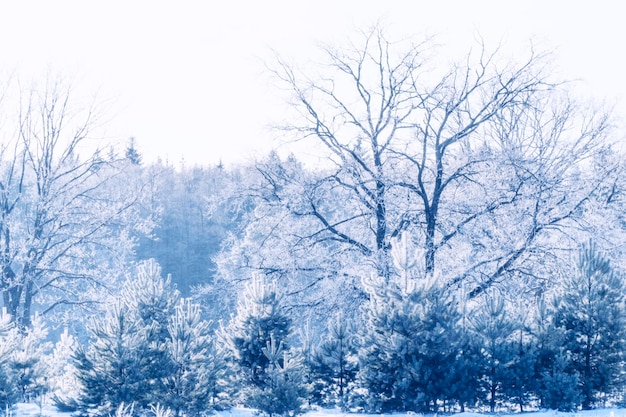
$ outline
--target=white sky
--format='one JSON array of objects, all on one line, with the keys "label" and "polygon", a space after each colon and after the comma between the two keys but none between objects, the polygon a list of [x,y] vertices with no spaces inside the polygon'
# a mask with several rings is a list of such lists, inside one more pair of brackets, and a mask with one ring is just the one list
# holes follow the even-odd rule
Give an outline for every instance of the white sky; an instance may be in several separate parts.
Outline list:
[{"label": "white sky", "polygon": [[[261,61],[269,57],[270,47],[302,63],[308,59],[317,42],[341,41],[348,35],[380,19],[400,34],[436,34],[439,42],[452,46],[467,45],[478,31],[493,47],[502,40],[514,51],[515,46],[532,38],[546,47],[557,49],[557,64],[565,77],[583,79],[586,92],[613,102],[626,95],[625,25],[620,2],[608,0],[590,2],[553,0],[533,1],[304,0],[182,1],[0,0],[0,73],[14,72],[22,77],[49,72],[60,72],[76,77],[81,87],[100,91],[101,98],[113,100],[109,106],[114,117],[107,134],[123,142],[133,135],[145,160],[166,159],[177,165],[184,157],[187,165],[242,162],[277,145],[271,141],[276,135],[266,126],[281,117],[281,96],[268,81]],[[626,116],[626,106],[622,102],[616,109]]]}]

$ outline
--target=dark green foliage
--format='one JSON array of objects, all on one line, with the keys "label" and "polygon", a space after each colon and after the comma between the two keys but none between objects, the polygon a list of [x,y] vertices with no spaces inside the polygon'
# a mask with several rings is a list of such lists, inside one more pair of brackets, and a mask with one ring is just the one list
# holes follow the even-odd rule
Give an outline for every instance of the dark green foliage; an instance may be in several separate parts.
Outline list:
[{"label": "dark green foliage", "polygon": [[569,353],[564,349],[565,339],[564,329],[554,325],[554,311],[548,308],[543,299],[540,299],[538,305],[534,326],[534,344],[535,350],[534,379],[535,383],[533,389],[541,407],[562,411],[572,411],[579,407],[581,399],[578,374],[570,365]]},{"label": "dark green foliage", "polygon": [[165,378],[166,393],[162,403],[173,411],[175,416],[183,414],[190,415],[199,415],[212,407],[212,400],[216,398],[219,391],[219,383],[226,371],[224,362],[214,343],[213,339],[209,337],[209,323],[202,320],[199,306],[184,298],[176,308],[168,326],[169,338],[167,342],[167,350],[173,369]]},{"label": "dark green foliage", "polygon": [[481,395],[480,389],[481,375],[481,352],[465,329],[460,330],[460,337],[457,343],[458,351],[457,356],[450,369],[448,378],[447,379],[449,392],[451,393],[452,404],[457,403],[462,413],[468,407],[472,407],[477,404]]},{"label": "dark green foliage", "polygon": [[49,387],[46,373],[47,369],[43,361],[44,354],[49,345],[45,340],[47,336],[47,331],[40,316],[35,316],[32,321],[32,327],[20,330],[11,319],[4,309],[0,317],[0,406],[11,409],[17,402],[39,402],[47,392]]},{"label": "dark green foliage", "polygon": [[257,277],[250,282],[242,296],[236,315],[229,328],[227,337],[231,341],[235,364],[240,373],[244,383],[263,388],[265,384],[266,371],[270,363],[268,357],[262,352],[271,340],[283,345],[284,350],[289,348],[287,338],[291,331],[292,322],[284,307],[282,297],[275,284],[267,283],[262,279]]},{"label": "dark green foliage", "polygon": [[125,151],[125,156],[128,161],[132,164],[135,165],[141,165],[142,161],[142,157],[141,155],[135,146],[135,139],[136,138],[132,137],[129,139],[129,143]]},{"label": "dark green foliage", "polygon": [[524,412],[526,407],[534,401],[534,394],[537,383],[535,376],[535,364],[537,360],[537,349],[536,345],[531,337],[523,328],[519,328],[514,335],[514,340],[511,346],[512,350],[511,361],[509,365],[509,378],[507,382],[503,387],[504,394],[508,397],[509,401],[518,405],[520,412]]},{"label": "dark green foliage", "polygon": [[545,367],[539,377],[542,384],[541,396],[543,407],[566,412],[576,411],[581,403],[582,399],[582,394],[580,388],[580,381],[578,373],[568,368],[571,360],[562,347],[561,349],[553,354],[549,366]]}]

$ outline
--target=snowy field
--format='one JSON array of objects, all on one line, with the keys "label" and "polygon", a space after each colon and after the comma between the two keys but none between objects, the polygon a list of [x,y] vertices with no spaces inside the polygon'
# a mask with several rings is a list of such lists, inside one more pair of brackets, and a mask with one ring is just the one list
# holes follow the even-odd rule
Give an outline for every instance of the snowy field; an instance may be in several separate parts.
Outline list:
[{"label": "snowy field", "polygon": [[[596,410],[582,411],[572,412],[544,411],[524,413],[523,417],[622,417],[626,417],[626,409],[598,409]],[[34,404],[19,404],[12,414],[13,417],[70,417],[72,413],[62,413],[57,411],[54,407],[48,406],[44,406],[40,413],[39,407]],[[344,416],[355,417],[367,417],[373,415],[363,414],[349,414],[343,413],[338,410],[319,410],[306,412],[303,417],[340,417]],[[240,408],[236,408],[231,410],[217,412],[213,415],[217,417],[258,417],[254,410]],[[492,414],[486,413],[470,413],[466,412],[454,414],[453,417],[474,417],[489,416]],[[414,413],[393,413],[393,417],[419,417]],[[503,413],[496,413],[497,416],[518,416],[523,415],[518,413],[507,414]]]}]

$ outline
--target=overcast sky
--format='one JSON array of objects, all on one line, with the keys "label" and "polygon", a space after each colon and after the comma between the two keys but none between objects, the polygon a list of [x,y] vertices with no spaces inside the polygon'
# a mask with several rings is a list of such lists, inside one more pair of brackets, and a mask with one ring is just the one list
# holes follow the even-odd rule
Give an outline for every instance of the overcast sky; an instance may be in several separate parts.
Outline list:
[{"label": "overcast sky", "polygon": [[[625,24],[619,1],[475,1],[357,0],[169,1],[116,1],[62,0],[18,1],[0,0],[0,68],[3,74],[13,72],[24,78],[52,71],[75,77],[81,88],[98,90],[102,99],[110,99],[109,111],[114,118],[109,127],[108,136],[123,141],[133,135],[146,161],[161,158],[177,165],[183,158],[187,164],[213,164],[221,159],[226,163],[242,162],[277,145],[272,139],[275,135],[267,126],[281,117],[281,97],[269,82],[262,63],[272,49],[301,62],[308,60],[317,43],[338,41],[380,19],[397,34],[434,34],[439,42],[462,50],[478,32],[493,47],[501,41],[513,51],[531,38],[544,47],[556,49],[556,65],[566,78],[581,78],[585,93],[617,102],[626,94]],[[616,109],[626,115],[626,106],[621,101]]]}]

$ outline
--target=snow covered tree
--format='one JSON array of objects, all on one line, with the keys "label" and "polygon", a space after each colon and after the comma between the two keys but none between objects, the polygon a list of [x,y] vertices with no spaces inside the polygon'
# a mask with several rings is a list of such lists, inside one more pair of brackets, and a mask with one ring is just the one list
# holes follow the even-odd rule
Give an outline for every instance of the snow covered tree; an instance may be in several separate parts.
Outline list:
[{"label": "snow covered tree", "polygon": [[225,363],[221,354],[215,345],[214,339],[210,337],[210,323],[202,320],[200,307],[189,299],[182,299],[175,309],[174,313],[170,319],[168,327],[169,338],[167,342],[167,349],[168,355],[174,366],[172,372],[165,378],[166,394],[162,404],[171,409],[175,416],[185,415],[198,415],[213,408],[212,402],[220,391],[220,384],[226,372]]},{"label": "snow covered tree", "polygon": [[5,307],[3,308],[0,315],[0,409],[3,410],[11,409],[19,398],[18,391],[9,362],[19,339],[19,333]]},{"label": "snow covered tree", "polygon": [[491,413],[495,412],[496,406],[500,403],[509,399],[505,395],[513,377],[511,366],[514,360],[515,354],[513,337],[520,324],[510,317],[506,307],[504,298],[497,294],[489,294],[477,308],[471,318],[471,324],[476,342],[480,348],[481,355],[480,360],[482,381],[484,385],[484,398],[488,405]]},{"label": "snow covered tree", "polygon": [[113,412],[123,403],[128,404],[134,402],[139,407],[146,408],[149,404],[160,402],[165,394],[164,378],[172,372],[172,365],[167,353],[168,327],[169,319],[178,300],[178,292],[171,287],[169,278],[164,280],[161,276],[159,266],[152,259],[138,265],[136,275],[128,279],[122,289],[119,299],[109,307],[104,319],[95,321],[91,330],[92,342],[86,350],[79,347],[74,356],[79,379],[82,385],[82,392],[78,399],[78,406],[83,413],[96,408],[97,413],[105,415]]},{"label": "snow covered tree", "polygon": [[412,285],[407,292],[382,277],[363,281],[368,291],[369,301],[365,309],[366,321],[360,342],[358,379],[361,386],[367,389],[366,406],[371,412],[405,411],[436,411],[441,401],[456,400],[452,382],[458,375],[454,369],[462,349],[459,321],[461,317],[454,298],[432,280],[425,279]]},{"label": "snow covered tree", "polygon": [[339,313],[329,321],[325,337],[320,344],[313,349],[309,365],[312,376],[314,395],[323,406],[339,406],[343,411],[347,410],[350,391],[354,388],[354,384],[358,367],[356,336],[352,320]]},{"label": "snow covered tree", "polygon": [[76,407],[75,400],[78,396],[81,388],[72,359],[73,353],[78,349],[78,342],[75,337],[70,334],[66,327],[60,335],[59,339],[55,344],[52,353],[48,356],[45,359],[48,370],[49,390],[56,407],[62,411],[76,411]]},{"label": "snow covered tree", "polygon": [[272,335],[262,351],[268,361],[268,365],[265,371],[264,385],[253,387],[249,399],[249,404],[270,417],[277,416],[293,416],[303,412],[302,406],[308,394],[304,380],[304,367],[301,357],[290,353],[284,349],[282,342],[277,342]]},{"label": "snow covered tree", "polygon": [[95,323],[92,332],[92,342],[87,350],[77,349],[75,357],[78,378],[82,384],[82,392],[78,399],[80,412],[94,412],[105,415],[114,412],[123,404],[134,403],[139,410],[147,410],[150,405],[160,404],[169,408],[178,416],[183,414],[196,415],[211,408],[211,403],[219,389],[219,383],[224,371],[224,364],[210,336],[210,324],[201,319],[200,307],[187,299],[180,299],[179,293],[171,284],[171,278],[162,279],[160,266],[152,259],[139,264],[135,275],[128,278],[116,303],[108,310],[104,321]]},{"label": "snow covered tree", "polygon": [[511,361],[509,365],[509,377],[507,382],[502,388],[504,395],[511,402],[518,405],[520,414],[524,412],[526,407],[534,400],[534,396],[537,381],[535,379],[535,366],[537,358],[537,351],[535,341],[525,328],[521,327],[515,331],[511,345],[512,351]]},{"label": "snow covered tree", "polygon": [[292,321],[285,308],[282,295],[275,282],[267,282],[262,276],[255,276],[246,286],[240,297],[236,315],[232,318],[228,327],[222,329],[222,338],[230,349],[230,358],[233,364],[236,388],[245,403],[249,403],[249,389],[262,389],[267,386],[267,373],[270,366],[270,359],[264,352],[270,342],[276,349],[279,345],[284,350],[289,350],[289,343],[288,338],[292,329]]},{"label": "snow covered tree", "polygon": [[546,304],[545,299],[541,298],[537,305],[537,310],[532,328],[534,338],[535,350],[534,379],[534,393],[539,400],[540,407],[544,408],[562,411],[572,411],[579,407],[581,399],[579,376],[578,372],[570,366],[572,357],[565,347],[565,332],[563,328],[555,326],[555,311]]},{"label": "snow covered tree", "polygon": [[49,388],[48,381],[48,369],[44,360],[45,355],[51,346],[51,343],[46,341],[48,330],[40,315],[35,315],[32,319],[31,326],[20,334],[17,345],[12,354],[9,363],[11,369],[15,376],[15,379],[20,396],[20,400],[26,402],[33,401],[42,402],[44,394],[47,394]]},{"label": "snow covered tree", "polygon": [[49,389],[47,378],[48,372],[44,358],[51,344],[46,341],[47,330],[40,316],[36,315],[32,320],[32,326],[26,329],[20,329],[8,314],[6,308],[3,308],[0,318],[0,410],[9,410],[18,402],[33,402],[40,405]]},{"label": "snow covered tree", "polygon": [[77,405],[83,416],[92,413],[104,416],[114,413],[122,403],[129,404],[135,402],[139,404],[147,404],[150,391],[148,387],[151,381],[144,376],[143,356],[147,349],[145,335],[138,326],[127,306],[117,303],[109,308],[104,319],[95,322],[91,330],[93,339],[87,350],[79,346],[74,355],[74,365],[77,370],[77,376],[82,386],[82,390],[77,400]]},{"label": "snow covered tree", "polygon": [[133,243],[127,232],[143,222],[133,213],[135,195],[131,182],[119,179],[125,175],[119,161],[106,159],[100,149],[93,149],[101,120],[94,101],[82,104],[69,83],[57,77],[47,77],[41,84],[33,82],[27,89],[20,83],[12,84],[4,96],[2,112],[7,118],[4,124],[0,149],[0,282],[3,304],[12,318],[22,327],[30,327],[35,304],[41,315],[68,311],[71,307],[89,306],[102,299],[119,276],[119,271],[130,257]]},{"label": "snow covered tree", "polygon": [[153,258],[140,263],[137,267],[136,274],[125,281],[121,294],[121,300],[128,308],[130,319],[134,321],[145,345],[142,354],[142,371],[148,384],[146,391],[150,396],[145,405],[139,402],[138,405],[145,406],[150,403],[164,402],[161,397],[166,391],[164,384],[164,378],[170,374],[172,365],[167,347],[170,337],[168,326],[173,315],[180,298],[180,294],[172,284],[170,275],[163,279],[161,275],[161,267]]},{"label": "snow covered tree", "polygon": [[[417,262],[427,275],[437,273],[452,286],[471,285],[467,292],[474,297],[504,281],[535,288],[553,276],[554,267],[563,265],[556,240],[573,248],[587,218],[587,208],[602,198],[597,190],[611,186],[619,176],[615,160],[598,163],[610,150],[614,130],[608,112],[575,103],[551,76],[546,56],[532,48],[512,61],[480,44],[455,64],[436,68],[439,59],[429,40],[390,40],[383,27],[375,26],[362,31],[342,45],[324,45],[320,61],[301,67],[278,57],[274,73],[286,88],[291,112],[280,126],[296,140],[311,141],[316,154],[327,161],[322,170],[305,176],[261,167],[265,182],[257,188],[269,191],[256,200],[272,215],[255,217],[243,239],[256,238],[257,245],[235,246],[225,259],[245,267],[279,272],[290,262],[313,267],[307,281],[317,285],[331,279],[350,280],[359,267],[389,279],[394,275],[390,257],[396,238],[410,232],[417,247],[423,249]],[[300,253],[299,259],[270,256],[274,247],[266,241],[291,247],[281,253]],[[563,229],[573,239],[558,240]],[[328,265],[328,270],[320,272],[314,265]],[[337,254],[352,255],[336,263]]]},{"label": "snow covered tree", "polygon": [[564,332],[564,346],[570,357],[570,366],[579,376],[579,386],[582,396],[582,409],[589,409],[597,403],[601,394],[613,394],[620,386],[620,377],[623,372],[624,357],[623,353],[626,339],[626,321],[624,300],[624,284],[622,275],[613,269],[609,260],[605,258],[594,243],[590,242],[581,248],[576,272],[567,276],[563,283],[562,294],[555,298],[555,326],[562,328]]}]

